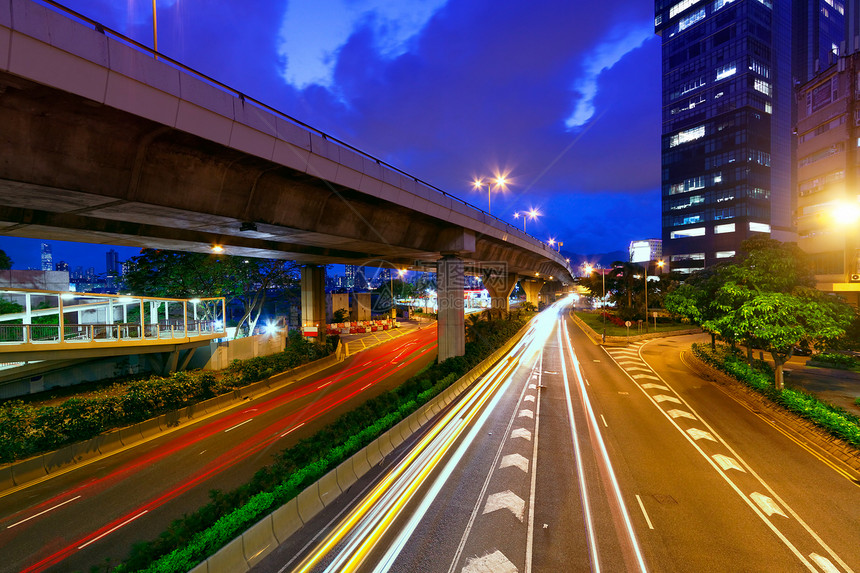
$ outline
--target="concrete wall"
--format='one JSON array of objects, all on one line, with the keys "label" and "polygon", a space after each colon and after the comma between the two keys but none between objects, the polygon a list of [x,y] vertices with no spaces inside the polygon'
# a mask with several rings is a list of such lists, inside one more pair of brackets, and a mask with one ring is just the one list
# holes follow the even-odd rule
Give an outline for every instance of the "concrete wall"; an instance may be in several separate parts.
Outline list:
[{"label": "concrete wall", "polygon": [[[208,348],[204,347],[197,350],[191,364],[195,367],[202,368],[206,370],[219,370],[227,367],[232,360],[239,359],[243,360],[255,357],[269,355],[285,350],[286,339],[283,333],[275,335],[259,335],[231,340],[225,343],[212,342]],[[201,364],[204,359],[205,363]]]},{"label": "concrete wall", "polygon": [[343,309],[349,312],[350,308],[349,297],[349,293],[331,293],[327,295],[326,309],[327,321],[330,325],[333,321],[333,313],[339,309]]},{"label": "concrete wall", "polygon": [[60,291],[65,292],[69,291],[69,271],[16,270],[0,270],[0,287],[40,290]]},{"label": "concrete wall", "polygon": [[145,373],[150,371],[149,364],[145,357],[137,355],[131,355],[90,361],[57,370],[24,377],[18,380],[0,384],[0,395],[2,399],[25,395],[55,388],[75,385],[87,381],[95,381],[105,379],[124,374]]}]

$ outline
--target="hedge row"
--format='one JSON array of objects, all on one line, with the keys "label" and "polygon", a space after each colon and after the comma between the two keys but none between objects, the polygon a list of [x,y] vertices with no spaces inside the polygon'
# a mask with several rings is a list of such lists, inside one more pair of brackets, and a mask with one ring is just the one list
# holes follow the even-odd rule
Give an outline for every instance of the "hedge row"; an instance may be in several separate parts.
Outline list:
[{"label": "hedge row", "polygon": [[129,558],[113,570],[119,572],[143,571],[163,573],[187,571],[216,552],[250,526],[278,507],[295,497],[304,489],[444,390],[511,338],[527,321],[526,315],[515,315],[507,319],[494,321],[493,336],[466,344],[466,355],[430,365],[395,389],[383,393],[342,416],[316,434],[277,454],[273,463],[259,470],[249,483],[227,493],[216,490],[210,492],[210,503],[193,513],[176,520],[154,541],[135,545]]},{"label": "hedge row", "polygon": [[298,336],[291,336],[286,351],[277,354],[245,360],[235,360],[225,369],[216,374],[210,371],[188,371],[176,372],[167,377],[154,377],[113,386],[85,397],[72,397],[57,405],[32,405],[19,400],[12,400],[0,405],[0,463],[7,463],[39,453],[56,450],[69,444],[90,439],[105,431],[134,424],[233,390],[327,355],[331,352],[331,347],[311,343]]},{"label": "hedge row", "polygon": [[774,402],[827,430],[830,434],[844,440],[856,447],[860,447],[860,418],[839,407],[821,401],[812,394],[801,389],[785,388],[780,391],[775,388],[773,382],[773,371],[768,364],[761,361],[754,361],[752,366],[730,350],[721,347],[714,351],[708,344],[693,344],[693,353],[707,363],[745,383]]},{"label": "hedge row", "polygon": [[831,367],[849,369],[860,369],[860,359],[850,355],[834,353],[823,353],[813,356],[808,363],[809,365]]}]

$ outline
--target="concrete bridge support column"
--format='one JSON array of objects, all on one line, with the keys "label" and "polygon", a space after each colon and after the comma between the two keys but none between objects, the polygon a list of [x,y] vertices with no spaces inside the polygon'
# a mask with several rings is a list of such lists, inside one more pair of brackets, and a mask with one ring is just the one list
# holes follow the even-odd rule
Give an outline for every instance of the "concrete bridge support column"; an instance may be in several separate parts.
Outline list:
[{"label": "concrete bridge support column", "polygon": [[491,301],[491,309],[494,311],[500,310],[508,312],[510,307],[509,297],[511,293],[516,285],[518,278],[516,274],[503,274],[484,279],[483,285],[488,291]]},{"label": "concrete bridge support column", "polygon": [[520,280],[520,284],[526,296],[526,301],[538,307],[539,300],[538,299],[538,295],[545,282],[539,279],[528,279],[524,278]]},{"label": "concrete bridge support column", "polygon": [[438,326],[437,332],[438,346],[438,359],[440,363],[449,357],[462,356],[465,352],[464,299],[464,267],[462,259],[454,255],[444,255],[437,263],[437,282]]},{"label": "concrete bridge support column", "polygon": [[304,332],[305,327],[315,327],[317,337],[322,341],[325,337],[326,326],[325,291],[325,270],[323,266],[315,265],[306,265],[301,268],[301,296],[302,314],[301,321]]}]

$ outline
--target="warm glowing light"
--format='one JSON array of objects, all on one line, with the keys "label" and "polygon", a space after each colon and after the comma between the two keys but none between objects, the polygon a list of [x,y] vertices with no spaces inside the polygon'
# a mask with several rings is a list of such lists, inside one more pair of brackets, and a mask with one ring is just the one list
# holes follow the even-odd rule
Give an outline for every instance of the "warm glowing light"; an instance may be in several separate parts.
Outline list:
[{"label": "warm glowing light", "polygon": [[548,243],[550,246],[554,246],[556,242],[554,238],[550,238],[548,239]]},{"label": "warm glowing light", "polygon": [[527,213],[530,218],[534,219],[537,217],[542,215],[537,209],[533,208]]},{"label": "warm glowing light", "polygon": [[860,221],[860,203],[837,203],[834,207],[832,213],[833,219],[836,224],[842,226],[854,225]]},{"label": "warm glowing light", "polygon": [[594,267],[591,265],[586,265],[585,268],[586,273],[590,275],[594,270]]},{"label": "warm glowing light", "polygon": [[193,298],[188,301],[194,304],[199,304],[201,301],[201,299],[199,298]]},{"label": "warm glowing light", "polygon": [[482,187],[484,183],[483,179],[478,179],[476,178],[473,182],[473,186],[476,190],[480,190]]},{"label": "warm glowing light", "polygon": [[224,251],[224,249],[222,246],[218,245],[214,245],[211,247],[211,251],[216,253],[220,253]]},{"label": "warm glowing light", "polygon": [[405,275],[406,271],[405,269],[400,269],[399,271],[398,269],[398,274],[401,278]]},{"label": "warm glowing light", "polygon": [[264,334],[269,335],[269,336],[274,335],[277,331],[278,330],[277,325],[270,320],[268,320],[264,328]]},{"label": "warm glowing light", "polygon": [[665,266],[665,261],[661,260],[657,262],[657,266],[661,268]]}]

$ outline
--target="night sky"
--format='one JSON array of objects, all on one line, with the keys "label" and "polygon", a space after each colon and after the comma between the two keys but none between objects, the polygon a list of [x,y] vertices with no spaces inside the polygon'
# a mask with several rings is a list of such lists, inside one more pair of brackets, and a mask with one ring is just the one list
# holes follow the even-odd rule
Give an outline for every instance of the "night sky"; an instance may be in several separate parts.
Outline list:
[{"label": "night sky", "polygon": [[[486,210],[488,191],[474,192],[471,182],[476,176],[507,172],[512,184],[506,192],[492,195],[492,213],[515,224],[513,212],[536,206],[544,216],[528,223],[528,232],[543,240],[553,237],[564,242],[564,251],[594,253],[626,249],[629,240],[660,236],[660,39],[653,32],[653,1],[587,2],[583,0],[486,1],[480,0],[158,0],[158,51]],[[142,43],[152,45],[151,0],[65,0],[68,7]],[[106,246],[75,248],[75,244],[54,242],[54,259],[104,271]],[[38,242],[0,237],[0,245],[20,268],[38,265]],[[118,248],[122,260],[139,250]]]}]

